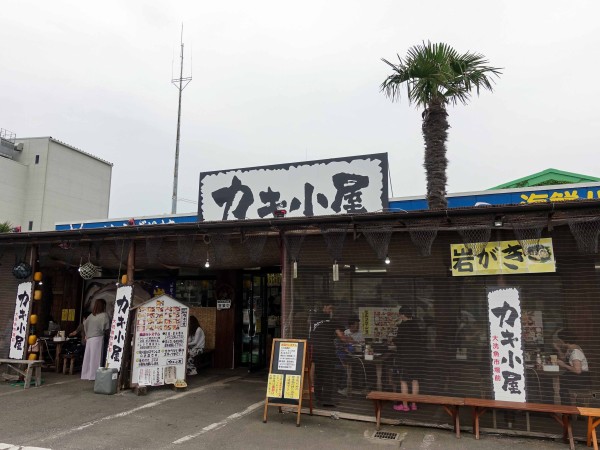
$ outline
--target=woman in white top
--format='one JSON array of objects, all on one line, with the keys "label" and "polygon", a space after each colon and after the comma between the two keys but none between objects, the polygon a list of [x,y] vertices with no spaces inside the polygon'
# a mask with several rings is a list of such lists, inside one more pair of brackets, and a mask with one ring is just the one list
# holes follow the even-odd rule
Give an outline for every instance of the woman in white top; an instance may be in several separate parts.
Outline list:
[{"label": "woman in white top", "polygon": [[589,388],[591,384],[591,380],[588,362],[581,348],[574,343],[575,339],[574,335],[567,330],[561,330],[556,333],[556,341],[554,345],[558,352],[559,356],[558,365],[567,372],[560,375],[561,395],[563,403],[569,403],[574,404],[575,397],[574,390],[583,390]]},{"label": "woman in white top", "polygon": [[102,299],[97,299],[95,303],[91,314],[87,317],[83,323],[85,342],[86,343],[81,375],[81,379],[86,380],[95,380],[96,371],[102,364],[102,355],[104,343],[104,337],[105,331],[109,329],[109,318],[106,312],[106,302]]},{"label": "woman in white top", "polygon": [[197,375],[197,369],[195,363],[195,359],[198,354],[203,352],[205,344],[205,335],[201,327],[200,327],[198,319],[194,316],[190,316],[188,331],[188,346],[187,369],[187,375]]}]

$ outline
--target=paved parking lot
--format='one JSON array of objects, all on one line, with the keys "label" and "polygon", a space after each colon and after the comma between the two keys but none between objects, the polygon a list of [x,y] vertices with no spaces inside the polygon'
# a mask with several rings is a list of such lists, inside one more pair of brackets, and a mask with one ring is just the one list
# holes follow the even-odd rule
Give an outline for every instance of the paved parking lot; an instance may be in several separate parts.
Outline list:
[{"label": "paved parking lot", "polygon": [[[545,439],[515,438],[486,435],[479,442],[467,431],[458,441],[451,431],[427,428],[386,425],[382,430],[397,434],[398,440],[373,438],[374,427],[373,423],[336,419],[329,416],[303,415],[300,428],[295,426],[295,415],[290,413],[279,414],[276,408],[270,408],[268,424],[262,423],[266,382],[266,374],[249,375],[244,369],[223,371],[208,371],[190,379],[188,390],[176,392],[168,388],[151,388],[146,396],[137,396],[129,390],[110,396],[93,394],[93,382],[80,381],[77,377],[43,372],[44,384],[39,388],[23,389],[5,382],[0,383],[0,448],[85,449],[271,449],[303,449],[396,448],[429,450],[446,449],[481,449],[508,448],[512,450],[531,449],[568,449],[566,444]],[[578,448],[586,448],[584,444],[579,443]]]}]

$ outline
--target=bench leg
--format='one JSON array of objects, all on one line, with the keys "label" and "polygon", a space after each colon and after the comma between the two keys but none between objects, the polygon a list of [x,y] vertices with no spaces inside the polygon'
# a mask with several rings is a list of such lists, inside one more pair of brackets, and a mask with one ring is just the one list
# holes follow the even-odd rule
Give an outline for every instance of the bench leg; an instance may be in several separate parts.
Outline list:
[{"label": "bench leg", "polygon": [[475,434],[475,437],[478,441],[480,437],[479,430],[479,408],[474,406],[472,411],[473,417],[473,430]]},{"label": "bench leg", "polygon": [[382,405],[382,401],[378,400],[373,400],[374,405],[375,409],[376,426],[376,430],[379,431],[380,429],[381,411]]},{"label": "bench leg", "polygon": [[588,441],[587,445],[590,446],[590,439],[594,446],[594,450],[598,450],[598,444],[597,439],[596,428],[600,423],[600,418],[590,418],[590,420],[588,423]]},{"label": "bench leg", "polygon": [[63,365],[62,372],[65,376],[67,373],[67,368],[68,360],[65,356],[63,359]]},{"label": "bench leg", "polygon": [[74,371],[75,357],[71,358],[69,372],[70,375],[73,375]]},{"label": "bench leg", "polygon": [[35,368],[35,386],[37,387],[41,386],[41,373],[42,369],[40,365],[37,365]]},{"label": "bench leg", "polygon": [[448,414],[452,417],[453,421],[454,428],[456,435],[457,438],[460,438],[460,434],[459,413],[459,407],[457,406],[446,405],[442,405]]},{"label": "bench leg", "polygon": [[572,428],[571,424],[570,415],[566,414],[562,414],[563,430],[564,428],[563,434],[564,440],[569,442],[570,450],[574,450],[574,441],[572,432]]},{"label": "bench leg", "polygon": [[27,368],[25,369],[24,388],[24,389],[28,389],[30,386],[32,374],[32,371],[33,369],[30,364],[27,364]]}]

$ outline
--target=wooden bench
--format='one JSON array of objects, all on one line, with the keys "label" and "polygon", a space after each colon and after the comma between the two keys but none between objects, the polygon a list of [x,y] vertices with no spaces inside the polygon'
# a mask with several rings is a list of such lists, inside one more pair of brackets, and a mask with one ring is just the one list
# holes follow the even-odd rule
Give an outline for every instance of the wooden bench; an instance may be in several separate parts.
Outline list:
[{"label": "wooden bench", "polygon": [[452,417],[454,429],[457,438],[460,438],[459,407],[464,405],[466,401],[462,398],[441,396],[413,394],[407,394],[379,391],[372,391],[367,395],[367,399],[373,400],[375,408],[376,422],[376,429],[380,430],[381,414],[382,405],[385,401],[402,402],[404,401],[425,404],[433,404],[443,406],[446,412]]},{"label": "wooden bench", "polygon": [[596,428],[600,423],[600,408],[578,407],[579,413],[580,415],[588,417],[587,432],[587,446],[593,445],[594,450],[598,450],[598,444],[597,439]]},{"label": "wooden bench", "polygon": [[522,402],[500,401],[488,399],[472,398],[464,398],[464,405],[469,406],[473,408],[473,428],[476,439],[479,439],[479,421],[480,417],[486,410],[491,409],[516,410],[530,412],[548,413],[562,425],[563,429],[563,439],[568,440],[571,450],[574,450],[574,443],[570,416],[581,414],[576,406]]},{"label": "wooden bench", "polygon": [[[35,372],[35,387],[41,386],[41,369],[44,361],[36,360],[28,360],[6,359],[0,359],[0,366],[5,365],[20,375],[24,377],[24,389],[29,389],[33,373]],[[25,365],[27,367],[23,370],[20,366]]]}]

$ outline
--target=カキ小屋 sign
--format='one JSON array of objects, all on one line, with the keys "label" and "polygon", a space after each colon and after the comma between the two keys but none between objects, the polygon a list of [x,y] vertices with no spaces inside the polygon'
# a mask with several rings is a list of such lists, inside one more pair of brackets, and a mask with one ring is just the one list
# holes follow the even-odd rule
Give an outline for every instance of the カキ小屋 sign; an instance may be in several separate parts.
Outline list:
[{"label": "\u30ab\u30ad\u5c0f\u5c4b sign", "polygon": [[132,296],[133,290],[133,286],[120,286],[117,290],[110,332],[110,336],[108,346],[106,366],[109,368],[115,368],[120,371],[127,333],[127,329],[131,307]]},{"label": "\u30ab\u30ad\u5c0f\u5c4b sign", "polygon": [[388,162],[386,153],[377,154],[240,169],[201,173],[198,216],[200,220],[211,221],[273,218],[276,210],[286,209],[286,217],[307,217],[322,215],[373,212],[387,208]]},{"label": "\u30ab\u30ad\u5c0f\u5c4b sign", "polygon": [[522,323],[519,290],[515,288],[496,288],[488,290],[488,310],[490,333],[490,352],[492,367],[492,382],[495,400],[526,402],[524,365],[522,345]]},{"label": "\u30ab\u30ad\u5c0f\u5c4b sign", "polygon": [[32,296],[32,282],[23,282],[18,285],[13,323],[9,355],[10,359],[23,359],[27,348],[27,341],[29,314],[31,308]]}]

